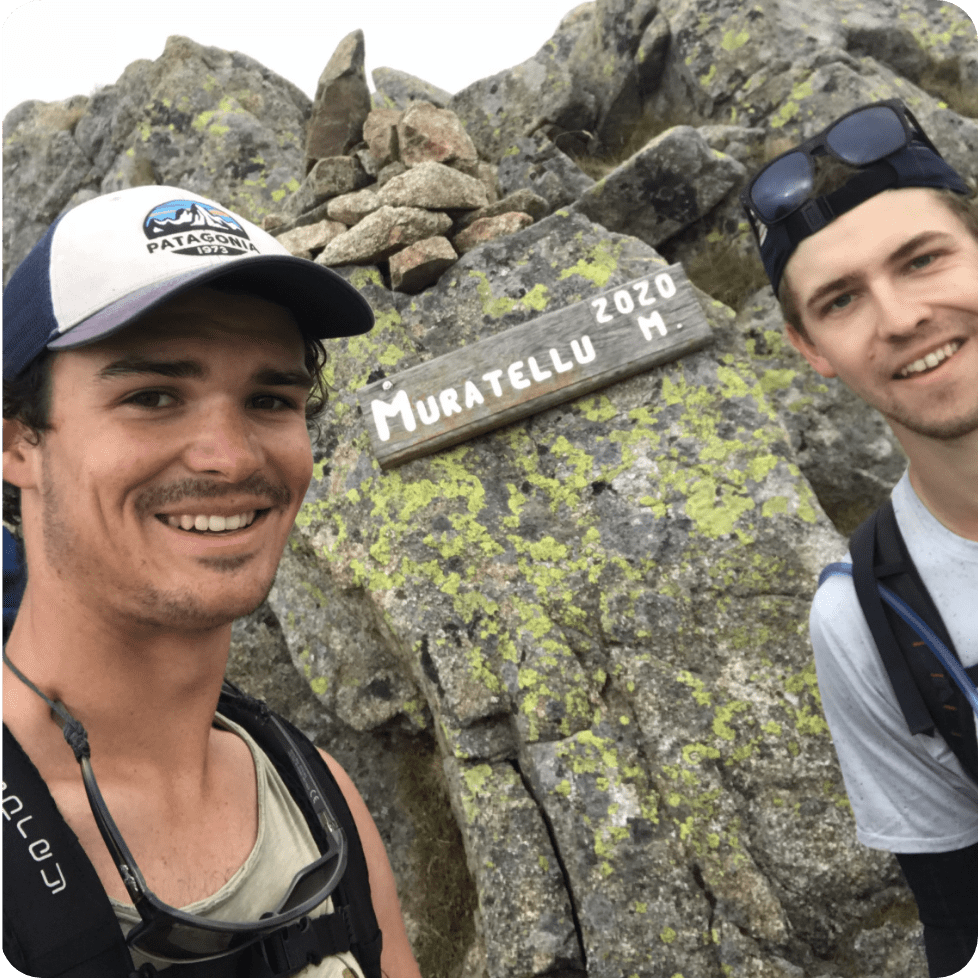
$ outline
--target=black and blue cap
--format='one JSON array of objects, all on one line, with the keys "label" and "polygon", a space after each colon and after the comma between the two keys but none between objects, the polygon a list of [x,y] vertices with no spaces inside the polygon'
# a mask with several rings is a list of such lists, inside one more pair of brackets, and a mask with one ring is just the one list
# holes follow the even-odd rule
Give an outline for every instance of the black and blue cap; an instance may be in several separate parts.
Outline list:
[{"label": "black and blue cap", "polygon": [[[965,180],[945,161],[908,108],[900,100],[892,99],[860,107],[834,121],[815,136],[763,166],[740,194],[741,202],[751,224],[768,277],[776,294],[788,261],[799,244],[838,217],[885,190],[918,187],[948,189],[966,196],[972,192]],[[827,195],[813,196],[816,157],[831,156],[857,169],[843,186]]]},{"label": "black and blue cap", "polygon": [[144,186],[97,197],[66,212],[52,225],[15,271],[3,293],[3,376],[6,381],[21,373],[45,349],[69,349],[93,343],[127,326],[139,317],[184,291],[205,284],[256,295],[290,309],[302,333],[319,339],[361,335],[373,327],[374,315],[365,298],[340,275],[323,265],[291,255],[272,235],[214,201],[181,189],[167,186]]}]

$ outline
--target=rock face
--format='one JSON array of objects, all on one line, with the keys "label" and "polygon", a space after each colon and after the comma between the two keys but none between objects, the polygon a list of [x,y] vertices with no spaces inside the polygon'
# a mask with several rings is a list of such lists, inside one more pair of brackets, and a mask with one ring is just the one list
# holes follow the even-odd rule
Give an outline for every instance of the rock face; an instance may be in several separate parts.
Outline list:
[{"label": "rock face", "polygon": [[393,108],[405,111],[413,102],[427,102],[439,108],[446,108],[451,98],[451,94],[421,79],[396,69],[381,67],[370,73],[376,90],[372,100],[374,108]]},{"label": "rock face", "polygon": [[[329,430],[333,447],[308,498],[296,546],[314,555],[299,577],[327,572],[342,590],[369,600],[390,637],[382,645],[356,640],[359,661],[376,654],[366,673],[384,677],[381,705],[360,688],[362,715],[420,701],[431,711],[484,920],[483,939],[491,942],[500,905],[509,908],[507,939],[486,947],[490,973],[544,974],[559,968],[591,974],[709,974],[742,954],[701,940],[725,922],[760,961],[773,937],[785,955],[819,954],[836,939],[836,915],[850,919],[863,887],[894,879],[886,857],[854,846],[828,736],[819,715],[803,622],[817,567],[841,544],[792,461],[787,435],[747,358],[705,352],[438,456],[383,474],[370,462],[364,421],[339,400]],[[631,279],[661,260],[650,247],[573,215],[557,215],[466,254],[440,282],[408,304],[353,274],[382,314],[371,357],[335,356],[331,382],[342,389],[360,386],[372,362],[394,372],[429,354],[477,341],[509,325]],[[331,661],[342,641],[283,588],[270,597],[294,656],[313,682],[342,693],[346,685]],[[565,891],[574,910],[579,958],[567,957],[559,911],[544,919],[519,912],[527,888],[542,906],[559,907]],[[536,876],[528,877],[524,848],[545,829],[563,872],[557,877],[545,849]],[[514,792],[521,788],[540,814],[535,829],[524,813],[514,824]],[[508,971],[514,947],[535,949],[537,970]],[[706,303],[718,331],[731,313]],[[507,846],[487,848],[487,821]],[[806,897],[791,896],[797,872],[805,876]],[[391,674],[391,661],[400,654],[403,671]]]},{"label": "rock face", "polygon": [[635,235],[653,246],[661,244],[709,212],[733,187],[742,185],[747,175],[743,165],[731,157],[711,149],[703,135],[690,127],[677,125],[651,141],[645,147],[580,196],[572,207],[605,226]]},{"label": "rock face", "polygon": [[[859,103],[899,95],[968,180],[978,180],[978,46],[974,28],[955,6],[922,0],[880,0],[857,10],[842,0],[695,3],[691,0],[596,0],[571,10],[535,57],[451,95],[393,69],[377,69],[372,106],[364,101],[363,35],[350,35],[329,61],[314,103],[249,59],[173,37],[158,62],[134,62],[116,84],[91,97],[17,106],[4,121],[5,276],[61,210],[111,188],[155,181],[188,185],[262,222],[295,254],[333,265],[366,294],[378,316],[372,333],[331,347],[326,376],[335,394],[314,439],[315,475],[267,604],[235,626],[231,675],[293,717],[350,770],[388,842],[412,940],[426,976],[450,978],[691,978],[914,978],[926,972],[913,902],[891,855],[859,846],[820,704],[805,626],[820,567],[845,551],[844,537],[897,479],[906,463],[883,421],[842,388],[813,374],[785,341],[771,289],[749,292],[736,311],[720,301],[719,266],[733,254],[744,279],[752,243],[735,201],[748,169]],[[693,277],[716,338],[713,347],[389,472],[376,465],[354,392],[363,385],[630,281],[676,259],[708,271]]]}]

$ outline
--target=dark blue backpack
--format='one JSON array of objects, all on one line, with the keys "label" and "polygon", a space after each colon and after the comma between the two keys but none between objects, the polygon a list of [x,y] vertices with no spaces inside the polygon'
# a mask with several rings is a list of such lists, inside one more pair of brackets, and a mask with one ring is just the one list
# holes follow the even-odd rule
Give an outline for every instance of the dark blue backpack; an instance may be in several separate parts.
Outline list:
[{"label": "dark blue backpack", "polygon": [[911,733],[932,736],[939,731],[972,779],[978,782],[978,742],[976,738],[975,713],[978,703],[974,680],[978,679],[978,665],[964,669],[939,613],[910,556],[896,522],[892,504],[889,499],[855,530],[849,542],[853,564],[832,563],[823,570],[819,583],[834,574],[851,574],[862,610]]},{"label": "dark blue backpack", "polygon": [[3,526],[3,639],[5,643],[16,617],[17,611],[24,592],[26,581],[25,565],[20,543],[7,528]]}]

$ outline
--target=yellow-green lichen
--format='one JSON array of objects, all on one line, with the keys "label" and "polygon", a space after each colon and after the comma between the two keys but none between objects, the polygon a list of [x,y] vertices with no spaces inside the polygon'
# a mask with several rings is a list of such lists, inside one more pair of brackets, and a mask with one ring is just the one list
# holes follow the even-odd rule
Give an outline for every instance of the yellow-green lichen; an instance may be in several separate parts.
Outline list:
[{"label": "yellow-green lichen", "polygon": [[728,30],[724,35],[721,41],[721,46],[724,51],[733,52],[738,50],[749,42],[750,38],[749,32],[745,29],[740,31]]},{"label": "yellow-green lichen", "polygon": [[602,241],[592,248],[589,257],[582,258],[572,266],[561,271],[559,277],[562,280],[578,275],[592,282],[599,287],[604,287],[618,266],[618,259],[622,249],[620,243],[610,248],[607,242]]}]

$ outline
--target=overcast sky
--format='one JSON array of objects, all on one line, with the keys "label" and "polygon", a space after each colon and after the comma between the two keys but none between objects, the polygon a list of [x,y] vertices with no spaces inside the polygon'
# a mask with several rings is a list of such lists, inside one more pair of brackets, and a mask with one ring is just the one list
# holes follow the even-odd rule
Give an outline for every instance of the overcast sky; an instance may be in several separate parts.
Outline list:
[{"label": "overcast sky", "polygon": [[452,93],[481,78],[494,74],[531,57],[551,36],[565,13],[577,6],[576,0],[292,0],[258,3],[253,0],[96,0],[0,0],[4,14],[2,33],[2,115],[25,99],[60,100],[116,81],[129,62],[160,57],[167,37],[179,33],[200,43],[243,52],[289,80],[313,97],[320,73],[342,37],[359,28],[365,31],[367,78],[375,67],[386,66],[409,72]]}]

